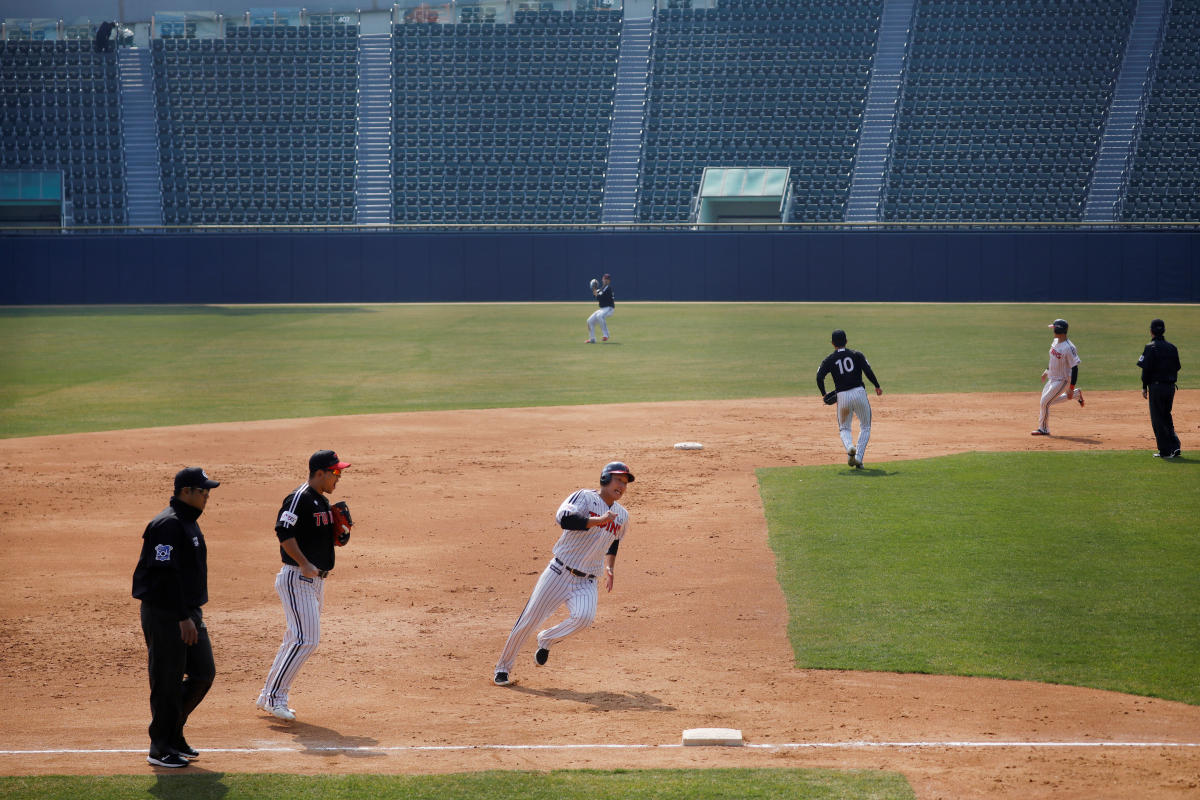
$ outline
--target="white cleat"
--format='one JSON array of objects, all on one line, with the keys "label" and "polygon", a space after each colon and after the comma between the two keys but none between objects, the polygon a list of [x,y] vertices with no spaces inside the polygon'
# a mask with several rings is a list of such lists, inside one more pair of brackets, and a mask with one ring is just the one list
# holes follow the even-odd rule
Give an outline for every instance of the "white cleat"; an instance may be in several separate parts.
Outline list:
[{"label": "white cleat", "polygon": [[295,711],[284,704],[268,705],[265,700],[260,697],[256,702],[256,708],[263,711],[271,714],[277,718],[286,721],[294,721],[296,717]]}]

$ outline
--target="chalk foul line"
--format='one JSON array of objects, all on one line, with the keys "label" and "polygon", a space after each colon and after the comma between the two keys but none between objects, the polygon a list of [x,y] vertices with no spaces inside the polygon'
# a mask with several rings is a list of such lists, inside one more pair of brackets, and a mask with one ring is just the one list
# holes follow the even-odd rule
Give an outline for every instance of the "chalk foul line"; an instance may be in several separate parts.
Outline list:
[{"label": "chalk foul line", "polygon": [[[1073,741],[860,741],[833,742],[761,743],[747,743],[720,749],[787,750],[826,749],[1008,749],[1028,748],[1043,749],[1108,748],[1121,749],[1200,748],[1200,742]],[[588,744],[512,744],[357,746],[323,745],[204,748],[204,753],[243,754],[315,752],[348,753],[410,753],[433,752],[498,751],[642,750],[684,749],[684,744]],[[112,754],[133,754],[146,752],[146,747],[134,748],[108,748],[0,749],[0,757],[9,756]]]}]

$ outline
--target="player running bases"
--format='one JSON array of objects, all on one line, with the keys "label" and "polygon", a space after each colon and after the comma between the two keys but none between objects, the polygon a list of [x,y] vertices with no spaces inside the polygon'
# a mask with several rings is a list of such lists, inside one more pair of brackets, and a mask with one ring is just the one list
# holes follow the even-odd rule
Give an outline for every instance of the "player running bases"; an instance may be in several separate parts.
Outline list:
[{"label": "player running bases", "polygon": [[1041,379],[1045,384],[1041,395],[1038,428],[1032,431],[1030,435],[1041,436],[1049,436],[1048,423],[1049,409],[1052,405],[1074,399],[1083,407],[1084,401],[1082,392],[1075,389],[1078,376],[1078,366],[1081,362],[1075,346],[1068,338],[1068,322],[1060,318],[1046,326],[1053,329],[1054,337],[1049,352],[1049,366],[1042,374]]},{"label": "player running bases", "polygon": [[[846,348],[847,336],[842,329],[832,331],[831,342],[835,350],[823,360],[816,377],[817,384],[824,397],[826,375],[832,375],[837,395],[837,409],[839,433],[848,458],[848,465],[861,470],[871,430],[871,409],[862,379],[864,373],[875,386],[875,392],[877,396],[882,394],[882,389],[863,353]],[[860,428],[858,443],[854,444],[851,427],[853,416],[858,416]]]},{"label": "player running bases", "polygon": [[615,560],[620,541],[629,529],[629,513],[618,501],[635,478],[623,462],[611,462],[602,469],[599,490],[580,489],[572,493],[558,508],[556,519],[563,532],[553,549],[553,558],[545,569],[510,634],[494,670],[494,684],[506,687],[518,652],[533,631],[557,609],[566,603],[569,617],[556,625],[537,634],[538,647],[534,662],[544,665],[554,644],[590,625],[595,617],[598,599],[597,575],[603,570],[607,592],[613,589]]}]

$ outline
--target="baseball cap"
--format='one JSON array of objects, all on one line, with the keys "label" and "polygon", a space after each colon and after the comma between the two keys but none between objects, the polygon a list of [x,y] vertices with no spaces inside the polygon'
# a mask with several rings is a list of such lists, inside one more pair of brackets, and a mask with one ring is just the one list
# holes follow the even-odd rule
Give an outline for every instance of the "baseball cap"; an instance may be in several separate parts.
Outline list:
[{"label": "baseball cap", "polygon": [[319,450],[312,455],[309,460],[309,469],[310,473],[320,470],[344,469],[352,465],[347,462],[341,462],[335,452],[331,450]]},{"label": "baseball cap", "polygon": [[1051,328],[1057,333],[1067,332],[1069,326],[1066,320],[1059,318],[1050,323],[1047,327]]},{"label": "baseball cap", "polygon": [[176,493],[183,488],[200,488],[209,489],[217,487],[221,484],[209,478],[203,468],[199,467],[189,467],[183,469],[176,473],[174,480],[174,485]]},{"label": "baseball cap", "polygon": [[1150,324],[1150,332],[1157,334],[1161,334],[1165,332],[1165,324],[1163,320],[1156,318]]}]

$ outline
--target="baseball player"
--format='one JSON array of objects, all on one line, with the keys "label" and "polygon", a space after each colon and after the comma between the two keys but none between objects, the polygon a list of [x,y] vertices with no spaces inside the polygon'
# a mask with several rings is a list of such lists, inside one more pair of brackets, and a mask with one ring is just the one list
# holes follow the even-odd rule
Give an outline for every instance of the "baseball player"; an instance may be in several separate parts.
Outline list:
[{"label": "baseball player", "polygon": [[635,478],[625,463],[615,461],[605,465],[601,473],[599,490],[579,489],[564,500],[555,517],[563,532],[553,549],[553,557],[542,574],[508,638],[494,670],[494,684],[504,687],[512,683],[509,677],[519,651],[533,631],[557,609],[566,603],[569,616],[558,624],[538,633],[535,663],[540,666],[547,662],[550,648],[567,637],[589,626],[594,621],[598,599],[597,576],[603,572],[607,592],[613,589],[615,560],[620,542],[629,529],[629,512],[618,502]]},{"label": "baseball player", "polygon": [[1050,406],[1075,399],[1082,408],[1085,404],[1082,392],[1076,389],[1080,359],[1075,346],[1068,338],[1068,322],[1060,318],[1055,320],[1047,326],[1053,330],[1054,336],[1049,352],[1049,366],[1042,374],[1041,379],[1045,385],[1041,395],[1038,427],[1030,433],[1036,436],[1049,436],[1048,419]]},{"label": "baseball player", "polygon": [[599,286],[593,285],[592,290],[593,294],[598,300],[599,306],[598,310],[592,313],[587,320],[589,336],[585,343],[595,343],[595,328],[598,322],[601,327],[602,340],[606,342],[609,338],[609,333],[606,322],[607,318],[615,312],[615,303],[611,283],[611,275],[606,273],[602,277],[602,281]]},{"label": "baseball player", "polygon": [[[839,433],[848,459],[848,465],[857,469],[862,469],[871,431],[871,409],[862,378],[864,374],[875,386],[876,396],[882,395],[882,389],[866,358],[862,353],[846,347],[847,337],[842,329],[832,331],[831,342],[835,350],[823,360],[816,377],[818,387],[826,402],[832,404],[825,390],[825,375],[832,375],[835,387]],[[853,417],[858,417],[860,429],[857,446],[854,442],[851,428]]]},{"label": "baseball player", "polygon": [[334,547],[348,541],[348,530],[339,530],[342,523],[335,520],[336,513],[325,496],[335,490],[343,470],[352,465],[341,461],[333,450],[319,450],[309,458],[309,479],[284,499],[275,527],[283,565],[276,578],[275,587],[281,600],[288,628],[255,706],[285,721],[295,720],[295,711],[288,706],[290,688],[301,667],[317,648],[320,636],[320,618],[325,580],[334,568]]},{"label": "baseball player", "polygon": [[168,505],[145,527],[140,555],[133,575],[132,595],[141,601],[140,618],[147,647],[152,719],[149,729],[151,743],[147,760],[151,765],[169,768],[184,768],[200,754],[185,741],[182,727],[206,695],[216,676],[211,640],[200,608],[208,601],[207,576],[207,548],[198,520],[206,507],[211,489],[220,486],[198,466],[181,469],[174,477],[174,493]]}]

